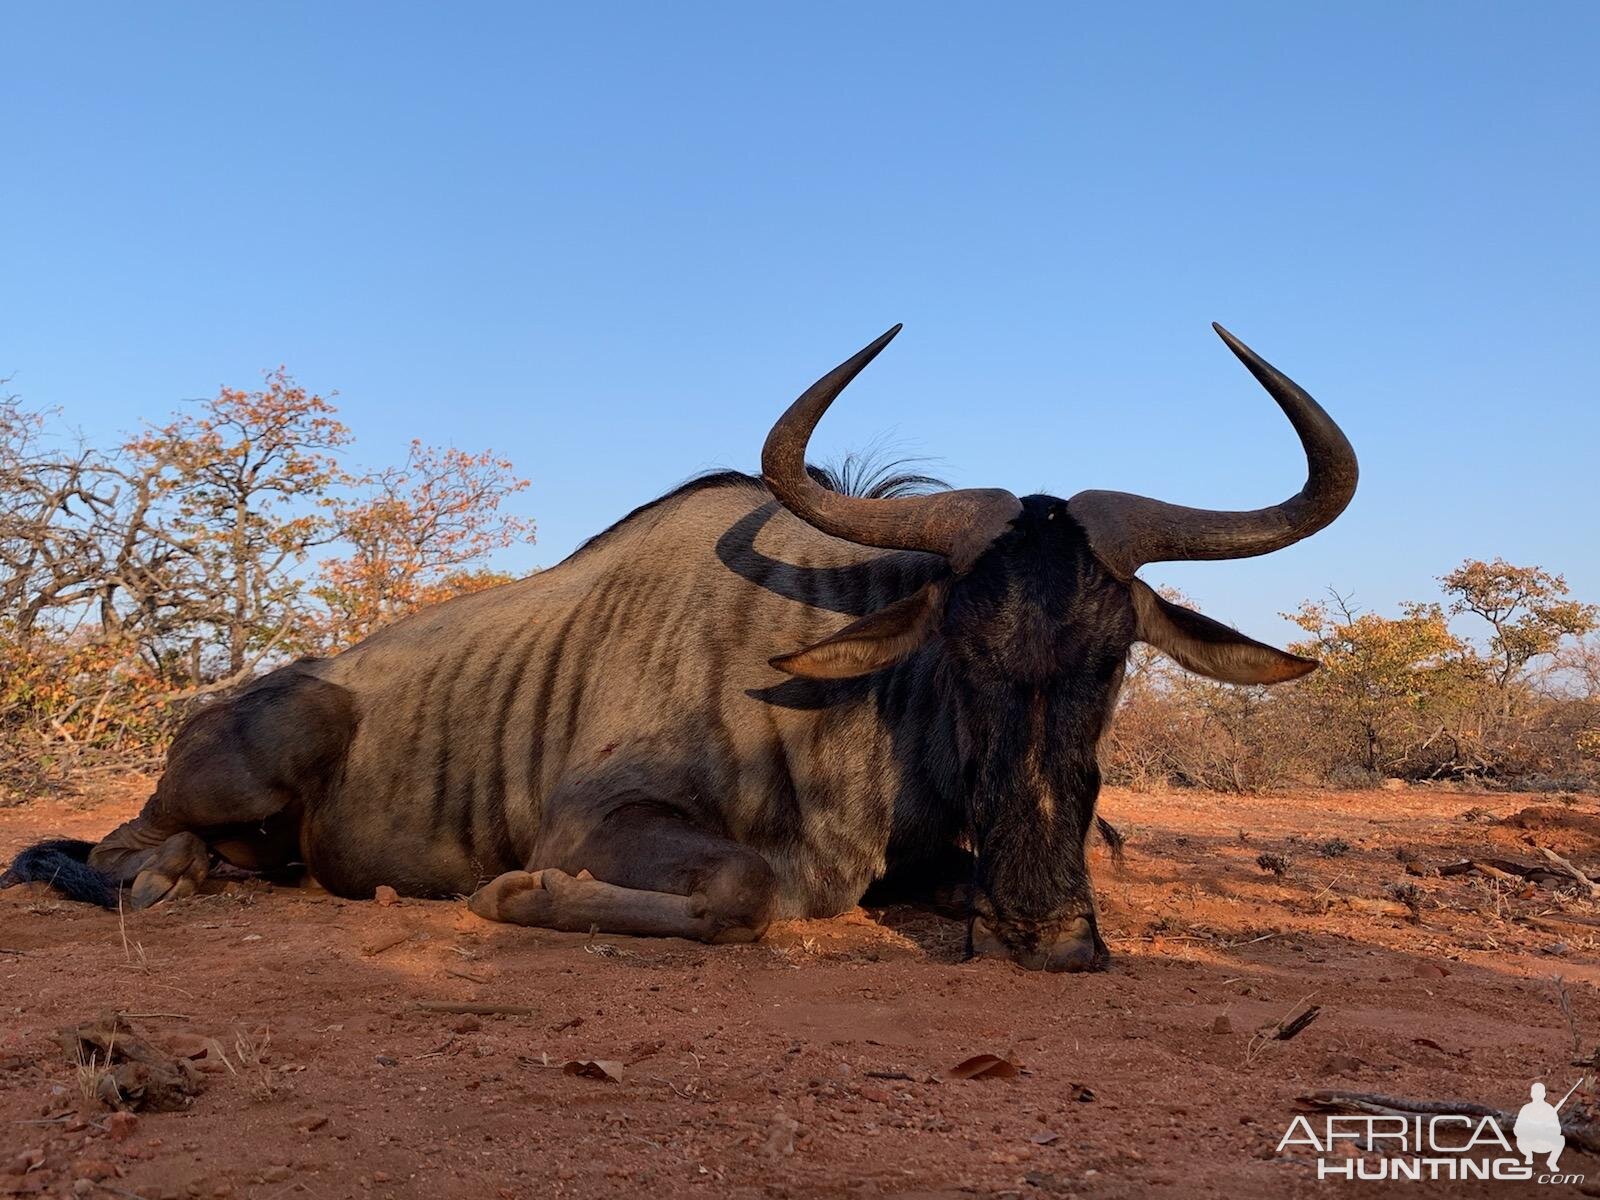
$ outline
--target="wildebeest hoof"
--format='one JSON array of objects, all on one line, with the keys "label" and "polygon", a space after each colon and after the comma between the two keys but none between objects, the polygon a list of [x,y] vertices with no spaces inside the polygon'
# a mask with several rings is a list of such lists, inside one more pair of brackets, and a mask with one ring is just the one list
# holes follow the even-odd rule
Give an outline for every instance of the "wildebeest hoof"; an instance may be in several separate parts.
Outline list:
[{"label": "wildebeest hoof", "polygon": [[180,899],[192,895],[208,875],[209,851],[204,841],[193,833],[184,832],[172,835],[164,841],[145,867],[136,876],[130,892],[130,904],[135,909],[143,909],[166,900]]},{"label": "wildebeest hoof", "polygon": [[500,875],[473,893],[468,900],[468,907],[475,914],[489,920],[518,923],[538,923],[524,919],[533,915],[532,910],[542,902],[547,906],[549,897],[528,895],[543,892],[542,872],[512,871]]}]

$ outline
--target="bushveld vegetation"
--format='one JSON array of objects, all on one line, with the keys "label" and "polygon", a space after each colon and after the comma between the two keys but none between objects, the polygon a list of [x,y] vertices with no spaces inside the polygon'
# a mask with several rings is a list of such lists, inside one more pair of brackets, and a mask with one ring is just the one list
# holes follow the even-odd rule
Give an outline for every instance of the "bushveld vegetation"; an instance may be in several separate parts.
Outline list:
[{"label": "bushveld vegetation", "polygon": [[[508,580],[488,565],[495,551],[533,537],[533,522],[510,512],[506,503],[529,485],[504,458],[412,443],[404,464],[367,472],[352,467],[352,436],[327,398],[307,392],[280,368],[252,392],[229,388],[107,449],[64,439],[57,418],[0,395],[0,803],[14,803],[89,770],[155,765],[179,719],[194,706],[294,656],[332,654],[418,607]],[[1194,786],[1242,792],[1305,783],[1366,787],[1386,778],[1471,780],[1527,787],[1592,787],[1600,767],[1600,609],[1572,599],[1560,574],[1497,560],[1465,562],[1439,580],[1439,599],[1402,604],[1397,617],[1357,609],[1344,595],[1307,601],[1289,616],[1306,634],[1290,649],[1320,659],[1324,668],[1299,682],[1273,689],[1227,686],[1189,675],[1144,646],[1136,647],[1116,721],[1101,750],[1109,781],[1137,788]]]},{"label": "bushveld vegetation", "polygon": [[412,443],[403,464],[369,472],[351,466],[351,434],[328,399],[308,392],[280,368],[252,392],[229,388],[107,449],[62,437],[58,415],[32,410],[16,397],[0,397],[0,801],[22,798],[79,770],[154,763],[178,722],[192,706],[292,657],[336,653],[384,624],[428,604],[509,580],[487,564],[494,551],[533,536],[532,522],[507,512],[506,502],[528,486],[501,457]]},{"label": "bushveld vegetation", "polygon": [[1468,560],[1439,579],[1441,600],[1403,603],[1395,618],[1360,610],[1344,595],[1306,601],[1288,617],[1306,633],[1288,648],[1321,661],[1321,669],[1295,683],[1271,689],[1228,686],[1192,676],[1142,646],[1136,648],[1116,721],[1101,750],[1109,780],[1138,788],[1186,784],[1227,791],[1257,790],[1300,783],[1364,788],[1388,779],[1469,781],[1551,790],[1591,788],[1600,774],[1600,646],[1590,636],[1600,623],[1600,609],[1573,600],[1561,575],[1498,560]]}]

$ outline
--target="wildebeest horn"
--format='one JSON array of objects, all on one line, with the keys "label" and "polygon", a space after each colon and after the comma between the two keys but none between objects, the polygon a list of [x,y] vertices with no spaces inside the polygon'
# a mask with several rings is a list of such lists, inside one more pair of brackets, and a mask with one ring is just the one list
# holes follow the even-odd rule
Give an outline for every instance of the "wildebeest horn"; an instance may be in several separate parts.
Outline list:
[{"label": "wildebeest horn", "polygon": [[1256,556],[1283,548],[1324,528],[1344,510],[1356,490],[1358,471],[1356,456],[1344,433],[1311,396],[1265,361],[1223,327],[1214,323],[1214,330],[1279,404],[1299,435],[1308,460],[1308,480],[1299,493],[1280,504],[1251,511],[1225,511],[1188,508],[1133,494],[1095,490],[1080,492],[1068,502],[1069,511],[1088,532],[1095,554],[1116,572],[1128,577],[1144,563],[1160,561],[1231,559]]},{"label": "wildebeest horn", "polygon": [[908,497],[869,499],[842,495],[820,485],[808,474],[805,461],[806,447],[815,425],[844,388],[901,330],[899,324],[817,381],[798,398],[772,428],[762,450],[762,478],[783,506],[815,528],[852,542],[881,548],[925,551],[946,556],[958,572],[967,568],[1023,509],[1014,494],[1000,489],[965,489]]}]

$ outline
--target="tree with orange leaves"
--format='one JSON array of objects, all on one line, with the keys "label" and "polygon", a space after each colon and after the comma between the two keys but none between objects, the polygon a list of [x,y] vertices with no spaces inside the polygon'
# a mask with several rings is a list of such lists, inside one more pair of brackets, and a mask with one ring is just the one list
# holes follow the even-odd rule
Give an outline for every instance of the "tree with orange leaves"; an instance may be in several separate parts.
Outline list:
[{"label": "tree with orange leaves", "polygon": [[1504,694],[1534,659],[1555,654],[1567,638],[1580,639],[1600,625],[1600,607],[1571,600],[1565,578],[1536,566],[1515,566],[1498,557],[1491,562],[1469,559],[1440,579],[1446,594],[1452,598],[1451,613],[1476,615],[1490,626],[1488,667],[1496,686]]},{"label": "tree with orange leaves", "polygon": [[346,478],[334,454],[352,438],[327,399],[304,390],[281,368],[267,374],[262,390],[247,391],[225,387],[198,408],[128,442],[123,448],[136,479],[144,480],[149,499],[130,534],[148,544],[138,575],[116,581],[132,605],[188,639],[188,646],[160,645],[157,654],[188,653],[192,685],[200,686],[203,673],[198,660],[206,647],[215,647],[221,657],[220,678],[208,681],[207,690],[244,680],[283,643],[301,617],[299,569],[313,548],[328,541],[337,529],[328,511],[327,489]]},{"label": "tree with orange leaves", "polygon": [[516,477],[512,463],[487,451],[475,454],[453,448],[437,449],[412,440],[405,465],[367,476],[364,495],[333,505],[339,540],[351,547],[351,554],[323,560],[314,594],[323,607],[316,626],[322,652],[331,652],[357,642],[379,627],[432,603],[510,581],[512,576],[485,568],[489,556],[496,550],[533,538],[534,522],[502,511],[505,500],[529,487],[528,480]]}]

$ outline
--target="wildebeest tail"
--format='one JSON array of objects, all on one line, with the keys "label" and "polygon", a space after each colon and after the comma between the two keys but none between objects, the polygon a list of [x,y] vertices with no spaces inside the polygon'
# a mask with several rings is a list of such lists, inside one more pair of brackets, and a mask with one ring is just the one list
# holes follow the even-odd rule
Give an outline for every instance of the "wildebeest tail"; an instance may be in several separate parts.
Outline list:
[{"label": "wildebeest tail", "polygon": [[51,839],[36,844],[20,852],[0,879],[0,888],[28,882],[44,882],[73,900],[95,904],[110,909],[117,908],[118,887],[111,877],[89,865],[87,859],[95,843],[73,839]]}]

